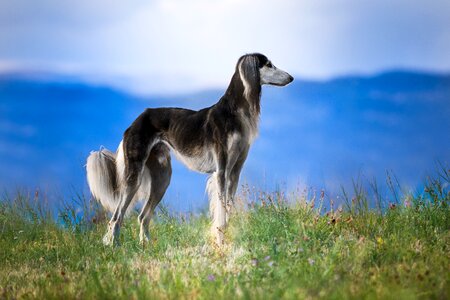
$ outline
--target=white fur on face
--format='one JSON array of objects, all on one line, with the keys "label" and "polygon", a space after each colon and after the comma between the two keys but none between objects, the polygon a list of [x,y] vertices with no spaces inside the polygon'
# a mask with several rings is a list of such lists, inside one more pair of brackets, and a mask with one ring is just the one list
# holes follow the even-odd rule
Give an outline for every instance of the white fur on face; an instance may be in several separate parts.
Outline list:
[{"label": "white fur on face", "polygon": [[265,84],[282,86],[286,85],[291,82],[293,78],[286,72],[282,70],[277,68],[273,65],[272,64],[270,68],[266,65],[260,69],[260,80],[261,84]]}]

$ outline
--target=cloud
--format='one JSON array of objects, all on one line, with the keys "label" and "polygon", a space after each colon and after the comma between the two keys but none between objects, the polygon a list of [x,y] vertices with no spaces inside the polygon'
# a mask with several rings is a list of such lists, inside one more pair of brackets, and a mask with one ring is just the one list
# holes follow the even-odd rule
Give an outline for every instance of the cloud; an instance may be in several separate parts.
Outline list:
[{"label": "cloud", "polygon": [[130,78],[128,85],[133,88],[145,90],[172,89],[225,85],[234,69],[234,64],[240,55],[247,52],[260,51],[271,57],[276,64],[294,74],[305,76],[322,77],[351,72],[372,72],[391,67],[405,67],[444,70],[450,70],[450,2],[443,0],[428,2],[418,0],[374,1],[343,0],[309,1],[206,0],[108,1],[69,1],[43,0],[38,2],[21,0],[0,2],[0,65],[44,68]]},{"label": "cloud", "polygon": [[84,0],[71,1],[49,0],[32,1],[24,0],[16,0],[12,1],[4,1],[0,2],[0,26],[7,26],[21,27],[40,26],[65,27],[76,27],[79,29],[91,28],[125,19],[145,5],[148,1],[132,0],[127,1],[111,0],[98,0],[94,1]]}]

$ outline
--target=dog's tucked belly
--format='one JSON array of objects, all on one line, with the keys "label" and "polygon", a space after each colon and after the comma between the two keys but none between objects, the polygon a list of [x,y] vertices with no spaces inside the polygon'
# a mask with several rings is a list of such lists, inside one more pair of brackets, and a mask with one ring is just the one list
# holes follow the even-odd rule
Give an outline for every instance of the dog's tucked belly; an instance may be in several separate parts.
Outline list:
[{"label": "dog's tucked belly", "polygon": [[173,151],[178,160],[179,160],[184,164],[190,169],[202,173],[212,173],[216,170],[216,166],[214,160],[212,152],[205,150],[200,153],[196,155],[191,155],[193,156],[182,154],[184,153],[179,152],[172,148]]}]

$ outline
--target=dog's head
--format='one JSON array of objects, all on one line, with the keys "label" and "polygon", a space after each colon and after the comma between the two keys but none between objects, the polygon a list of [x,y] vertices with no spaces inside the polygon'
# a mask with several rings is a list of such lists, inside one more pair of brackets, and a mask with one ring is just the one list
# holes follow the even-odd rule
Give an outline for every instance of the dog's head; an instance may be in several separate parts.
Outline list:
[{"label": "dog's head", "polygon": [[267,85],[284,86],[292,82],[294,78],[286,72],[274,66],[268,58],[262,54],[256,53],[248,54],[241,57],[238,62],[237,67],[242,80],[245,86],[247,85],[251,86],[269,84]]},{"label": "dog's head", "polygon": [[236,68],[244,87],[244,96],[248,99],[260,96],[261,86],[265,84],[279,86],[284,86],[292,82],[294,78],[286,72],[274,66],[270,60],[264,55],[257,53],[243,55],[238,61]]}]

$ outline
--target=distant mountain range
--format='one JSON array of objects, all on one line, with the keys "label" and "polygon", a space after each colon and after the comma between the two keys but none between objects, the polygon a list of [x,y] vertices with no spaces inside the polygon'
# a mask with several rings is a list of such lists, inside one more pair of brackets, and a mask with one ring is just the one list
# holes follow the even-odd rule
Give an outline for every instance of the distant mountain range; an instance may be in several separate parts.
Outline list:
[{"label": "distant mountain range", "polygon": [[[373,76],[348,76],[325,81],[310,81],[298,79],[286,88],[264,87],[259,137],[253,145],[240,180],[264,189],[280,187],[290,190],[308,185],[337,192],[341,184],[345,185],[361,173],[368,178],[376,177],[380,182],[385,179],[386,170],[392,170],[406,187],[417,188],[426,174],[434,171],[436,161],[450,162],[450,75],[402,71],[392,71]],[[51,194],[67,195],[82,191],[88,194],[84,171],[85,159],[91,150],[99,149],[100,145],[115,150],[125,130],[145,107],[177,106],[195,109],[211,105],[220,97],[223,91],[213,90],[178,96],[160,96],[138,97],[110,87],[94,85],[71,78],[56,76],[31,76],[27,74],[2,74],[0,78],[0,188],[9,191],[24,187],[32,191],[37,187]],[[176,210],[196,209],[205,205],[206,199],[204,195],[205,176],[188,171],[178,163],[174,163],[174,174],[165,201]]]}]

